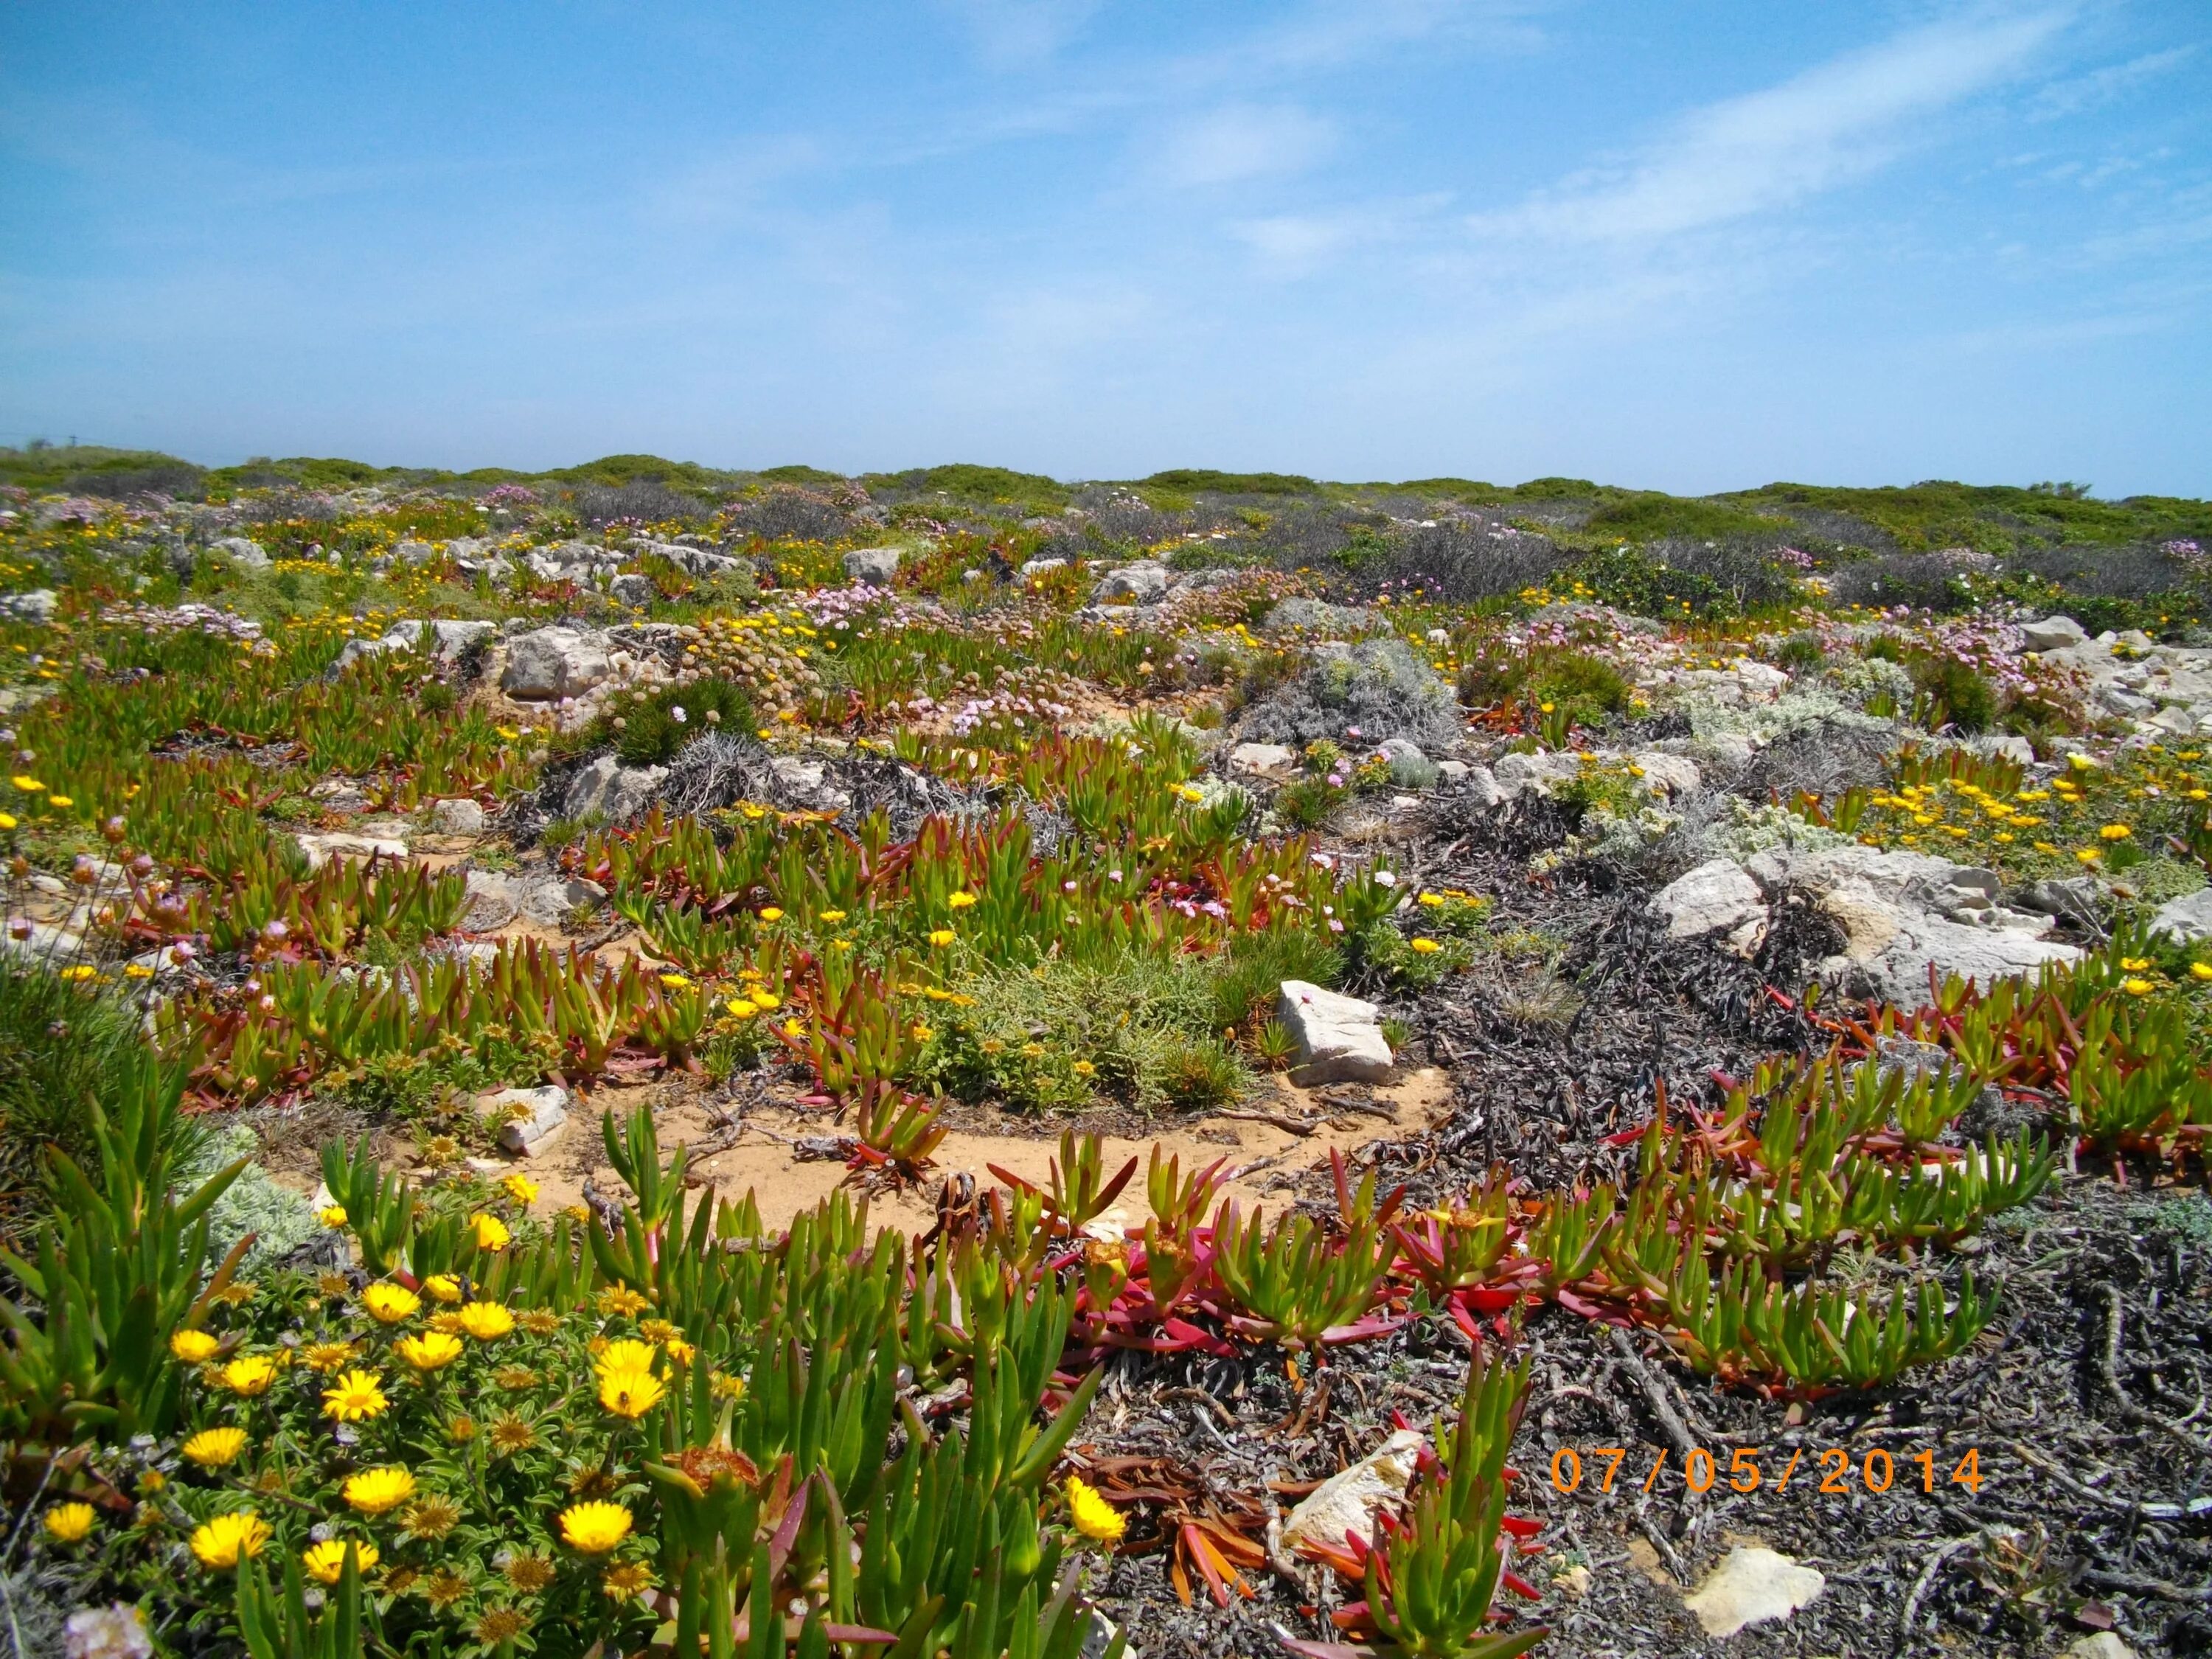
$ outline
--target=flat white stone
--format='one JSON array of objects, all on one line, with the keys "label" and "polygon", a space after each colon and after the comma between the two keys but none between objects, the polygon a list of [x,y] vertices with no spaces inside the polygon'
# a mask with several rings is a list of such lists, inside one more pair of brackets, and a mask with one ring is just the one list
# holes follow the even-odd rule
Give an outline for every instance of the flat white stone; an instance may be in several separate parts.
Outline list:
[{"label": "flat white stone", "polygon": [[902,549],[890,546],[851,550],[844,555],[842,564],[847,578],[878,586],[888,586],[896,574],[902,557]]},{"label": "flat white stone", "polygon": [[1696,1593],[1685,1598],[1685,1607],[1697,1616],[1707,1636],[1725,1638],[1752,1625],[1783,1619],[1820,1596],[1826,1580],[1818,1571],[1801,1566],[1787,1557],[1762,1547],[1735,1547]]},{"label": "flat white stone", "polygon": [[2212,886],[2171,900],[2155,912],[2149,923],[2151,932],[2169,937],[2177,943],[2186,945],[2212,941]]},{"label": "flat white stone", "polygon": [[483,806],[474,799],[464,797],[439,799],[434,804],[431,815],[433,823],[440,833],[449,835],[477,835],[483,832],[487,820]]},{"label": "flat white stone", "polygon": [[1229,755],[1229,765],[1232,770],[1262,773],[1287,769],[1294,764],[1296,757],[1293,749],[1283,744],[1249,742],[1237,744]]},{"label": "flat white stone", "polygon": [[339,832],[298,833],[295,839],[307,858],[310,871],[319,870],[333,857],[366,860],[374,855],[387,860],[405,860],[410,854],[406,842],[392,838]]},{"label": "flat white stone", "polygon": [[477,1098],[478,1111],[501,1119],[497,1133],[498,1143],[506,1152],[522,1156],[534,1156],[568,1123],[569,1098],[566,1090],[556,1085],[530,1090],[509,1089]]},{"label": "flat white stone", "polygon": [[1765,900],[1759,884],[1743,867],[1727,859],[1715,859],[1696,867],[1662,889],[1652,900],[1651,910],[1667,921],[1670,939],[1691,939],[1724,934],[1732,951],[1748,957],[1763,940],[1768,919]]},{"label": "flat white stone", "polygon": [[1305,981],[1285,981],[1279,988],[1278,1018],[1294,1040],[1296,1058],[1290,1080],[1302,1086],[1340,1081],[1380,1081],[1388,1077],[1394,1055],[1377,1024],[1376,1004],[1331,992]]},{"label": "flat white stone", "polygon": [[2087,637],[2085,628],[2072,617],[2063,615],[2054,615],[2039,621],[2022,624],[2023,642],[2027,650],[2039,653],[2065,649],[2080,644]]}]

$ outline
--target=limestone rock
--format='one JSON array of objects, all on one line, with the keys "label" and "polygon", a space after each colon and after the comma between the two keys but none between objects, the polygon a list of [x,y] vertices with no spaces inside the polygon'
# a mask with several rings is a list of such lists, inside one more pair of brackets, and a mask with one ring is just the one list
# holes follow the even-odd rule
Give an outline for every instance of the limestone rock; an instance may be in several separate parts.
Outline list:
[{"label": "limestone rock", "polygon": [[1303,1086],[1340,1081],[1379,1082],[1388,1076],[1393,1062],[1392,1052],[1377,1024],[1377,1006],[1371,1002],[1336,994],[1305,981],[1285,981],[1279,988],[1278,1018],[1294,1040],[1296,1060],[1291,1080]]},{"label": "limestone rock", "polygon": [[2040,653],[2063,650],[2080,644],[2088,637],[2085,629],[2072,617],[2062,614],[2021,624],[2024,647],[2030,652]]},{"label": "limestone rock", "polygon": [[642,812],[670,772],[667,767],[624,768],[612,753],[599,756],[572,777],[562,797],[562,814],[573,819],[596,813],[606,823],[623,823]]},{"label": "limestone rock", "polygon": [[474,799],[464,797],[439,799],[432,805],[431,815],[433,825],[440,834],[459,836],[481,835],[486,828],[487,817],[483,806]]},{"label": "limestone rock", "polygon": [[520,913],[520,902],[514,882],[503,873],[471,869],[465,875],[466,907],[460,925],[470,932],[489,933],[514,922]]},{"label": "limestone rock", "polygon": [[521,635],[511,642],[501,686],[507,695],[520,701],[549,701],[578,695],[607,678],[612,670],[602,637],[567,627],[550,626]]},{"label": "limestone rock", "polygon": [[1514,753],[1500,757],[1493,769],[1495,781],[1503,799],[1516,799],[1526,793],[1548,796],[1560,785],[1581,776],[1583,761],[1573,752],[1539,752],[1532,754]]},{"label": "limestone rock", "polygon": [[2150,921],[2151,931],[2169,937],[2180,945],[2188,945],[2212,941],[2212,886],[2171,900],[2156,910]]},{"label": "limestone rock", "polygon": [[1253,742],[1238,744],[1230,753],[1228,763],[1231,770],[1254,773],[1265,773],[1287,770],[1296,763],[1296,752],[1288,745]]},{"label": "limestone rock", "polygon": [[271,562],[270,556],[259,544],[245,537],[228,537],[210,543],[209,552],[222,556],[239,568],[254,570],[267,569]]},{"label": "limestone rock", "polygon": [[319,870],[333,857],[366,860],[373,856],[387,860],[406,860],[410,852],[405,841],[392,837],[340,832],[303,832],[295,837],[308,860],[309,871]]},{"label": "limestone rock", "polygon": [[489,621],[434,620],[426,623],[404,619],[393,623],[384,635],[374,641],[349,641],[335,664],[339,672],[361,657],[391,651],[413,651],[420,648],[425,626],[430,629],[430,647],[434,659],[445,665],[458,662],[475,646],[496,635],[498,626]]},{"label": "limestone rock", "polygon": [[1065,568],[1068,562],[1066,559],[1060,557],[1037,557],[1025,561],[1018,568],[1018,574],[1024,576],[1036,576]]},{"label": "limestone rock", "polygon": [[2094,877],[2084,876],[2062,878],[2046,878],[2030,884],[2015,896],[2016,904],[2030,911],[2094,926],[2099,921],[2101,888]]},{"label": "limestone rock", "polygon": [[1342,1553],[1348,1533],[1371,1543],[1377,1514],[1401,1501],[1416,1468],[1425,1437],[1416,1431],[1400,1429],[1370,1455],[1326,1480],[1297,1504],[1285,1521],[1281,1537],[1285,1549],[1293,1550],[1310,1543]]},{"label": "limestone rock", "polygon": [[1654,794],[1680,798],[1696,793],[1702,778],[1695,763],[1687,757],[1655,750],[1638,750],[1631,757],[1632,763],[1643,770],[1644,787]]},{"label": "limestone rock", "polygon": [[1906,1007],[1917,1006],[1928,995],[1929,969],[1989,985],[1998,977],[2033,973],[2045,963],[2075,961],[2078,949],[2042,938],[2049,918],[2023,915],[1997,902],[2002,888],[1994,872],[1960,866],[1927,854],[1853,846],[1821,849],[1776,848],[1757,855],[1745,867],[1771,899],[1792,888],[1802,890],[1842,927],[1847,939],[1843,953],[1822,965],[1826,978],[1861,981],[1873,994]]},{"label": "limestone rock", "polygon": [[1752,956],[1765,939],[1768,920],[1767,904],[1759,885],[1743,867],[1723,857],[1698,866],[1662,890],[1652,900],[1651,909],[1668,921],[1669,938],[1686,939],[1723,935],[1726,947],[1739,956]]},{"label": "limestone rock", "polygon": [[496,1135],[502,1150],[521,1156],[535,1156],[565,1126],[568,1116],[568,1091],[556,1085],[533,1089],[510,1089],[477,1098],[478,1111],[501,1120]]},{"label": "limestone rock", "polygon": [[641,574],[617,574],[610,584],[610,592],[617,602],[632,608],[644,608],[654,603],[659,599],[659,591],[650,578]]},{"label": "limestone rock", "polygon": [[19,620],[43,624],[52,620],[58,605],[58,596],[54,589],[42,588],[9,595],[0,595],[0,614]]},{"label": "limestone rock", "polygon": [[1109,574],[1097,584],[1093,595],[1094,603],[1105,604],[1133,603],[1147,605],[1164,597],[1169,585],[1169,574],[1164,565],[1154,561],[1139,561]]},{"label": "limestone rock", "polygon": [[1696,1616],[1708,1636],[1723,1639],[1752,1625],[1783,1619],[1818,1598],[1825,1589],[1825,1578],[1818,1571],[1796,1565],[1791,1559],[1764,1547],[1737,1546],[1694,1594],[1685,1598],[1685,1607]]},{"label": "limestone rock", "polygon": [[2101,1631],[2081,1637],[2063,1650],[2061,1659],[2136,1659],[2134,1651],[2118,1634],[2109,1631]]},{"label": "limestone rock", "polygon": [[890,546],[851,550],[843,556],[843,569],[848,579],[878,586],[889,586],[900,566],[902,556],[901,548]]}]

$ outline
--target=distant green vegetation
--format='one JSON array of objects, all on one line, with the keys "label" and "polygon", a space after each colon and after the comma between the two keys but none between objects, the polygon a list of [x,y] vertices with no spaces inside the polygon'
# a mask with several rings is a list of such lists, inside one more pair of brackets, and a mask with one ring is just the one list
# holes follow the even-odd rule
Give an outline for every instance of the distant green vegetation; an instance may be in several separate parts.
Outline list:
[{"label": "distant green vegetation", "polygon": [[2026,542],[2112,544],[2203,538],[2212,534],[2212,503],[2179,498],[2142,496],[2112,501],[2092,499],[2081,485],[1975,486],[1945,481],[1927,481],[1907,487],[1856,489],[1780,483],[1714,498],[1735,506],[1788,513],[1795,509],[1845,514],[1883,532],[1906,551],[1961,546],[1993,553],[2012,552]]},{"label": "distant green vegetation", "polygon": [[[1583,477],[1543,477],[1510,486],[1449,475],[1394,483],[1335,483],[1293,474],[1177,467],[1127,484],[1158,511],[1182,512],[1241,496],[1333,507],[1365,509],[1406,495],[1505,511],[1540,506],[1540,520],[1528,524],[1565,544],[1586,550],[1664,540],[1797,539],[1916,552],[1958,546],[2000,554],[2057,545],[2113,546],[2212,538],[2212,503],[2172,496],[2098,500],[2076,483],[1977,486],[1945,481],[1869,489],[1781,483],[1698,498],[1606,485]],[[162,453],[88,446],[0,448],[0,483],[40,493],[224,498],[242,489],[283,485],[327,492],[371,485],[474,495],[497,483],[520,483],[554,492],[655,483],[708,502],[765,485],[836,486],[846,475],[798,463],[752,471],[626,453],[542,471],[494,467],[467,471],[377,465],[341,458],[262,458],[211,470]],[[1044,475],[968,463],[862,474],[858,481],[882,500],[929,511],[926,497],[1000,514],[1059,512],[1075,500],[1076,486]]]},{"label": "distant green vegetation", "polygon": [[1155,473],[1138,482],[1151,488],[1188,494],[1290,495],[1322,493],[1322,486],[1311,477],[1269,472],[1231,473],[1208,469],[1175,469]]},{"label": "distant green vegetation", "polygon": [[886,485],[900,490],[945,495],[960,501],[981,506],[1004,505],[1026,509],[1064,507],[1073,496],[1070,487],[1046,476],[1020,472],[1005,468],[970,464],[951,464],[898,473],[866,474],[860,481],[872,489]]}]

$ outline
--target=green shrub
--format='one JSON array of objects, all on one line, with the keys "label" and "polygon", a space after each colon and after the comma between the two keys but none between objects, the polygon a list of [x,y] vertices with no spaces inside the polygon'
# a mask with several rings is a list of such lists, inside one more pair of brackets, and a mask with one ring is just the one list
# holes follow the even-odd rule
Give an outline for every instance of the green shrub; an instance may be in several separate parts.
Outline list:
[{"label": "green shrub", "polygon": [[1232,1103],[1243,1094],[1249,1075],[1237,1057],[1215,1039],[1207,1038],[1174,1046],[1166,1055],[1160,1072],[1159,1086],[1168,1103],[1182,1110],[1197,1111],[1217,1109]]},{"label": "green shrub", "polygon": [[1243,1030],[1257,1018],[1272,1017],[1280,984],[1289,979],[1328,987],[1336,985],[1344,968],[1342,950],[1320,935],[1303,929],[1244,936],[1218,963],[1214,985],[1215,1028]]},{"label": "green shrub", "polygon": [[44,1150],[52,1146],[90,1170],[95,1156],[89,1129],[91,1107],[104,1101],[127,1052],[138,1044],[137,1009],[125,999],[67,983],[46,968],[0,951],[0,1226],[42,1206]]},{"label": "green shrub", "polygon": [[1922,657],[1909,666],[1916,688],[1926,704],[1927,724],[1932,728],[1946,724],[1968,733],[1987,731],[1995,721],[1998,711],[1997,693],[1989,681],[1973,667],[1954,656],[1937,654]]},{"label": "green shrub", "polygon": [[[685,685],[661,688],[592,724],[587,730],[603,742],[611,736],[617,757],[625,766],[640,767],[665,764],[686,744],[716,729],[738,734],[752,730],[757,723],[754,705],[744,689],[727,680],[708,679]],[[597,744],[587,740],[580,747],[596,747]]]},{"label": "green shrub", "polygon": [[1800,632],[1789,636],[1773,652],[1773,660],[1777,665],[1794,674],[1802,674],[1816,672],[1826,663],[1826,653],[1817,635],[1808,632]]}]

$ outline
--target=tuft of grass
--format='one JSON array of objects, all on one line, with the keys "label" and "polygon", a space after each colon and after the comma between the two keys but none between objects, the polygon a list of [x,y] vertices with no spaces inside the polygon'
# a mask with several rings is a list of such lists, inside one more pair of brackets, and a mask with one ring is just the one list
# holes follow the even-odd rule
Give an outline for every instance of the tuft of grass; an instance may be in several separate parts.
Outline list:
[{"label": "tuft of grass", "polygon": [[16,1232],[18,1223],[44,1208],[46,1149],[58,1149],[93,1174],[98,1158],[89,1130],[94,1108],[107,1102],[139,1061],[138,1010],[118,994],[67,983],[46,968],[0,951],[0,1231]]},{"label": "tuft of grass", "polygon": [[1343,951],[1320,935],[1301,930],[1266,933],[1241,939],[1216,969],[1213,1027],[1242,1030],[1261,1019],[1271,1019],[1280,985],[1288,979],[1329,987],[1336,985],[1344,969]]}]

